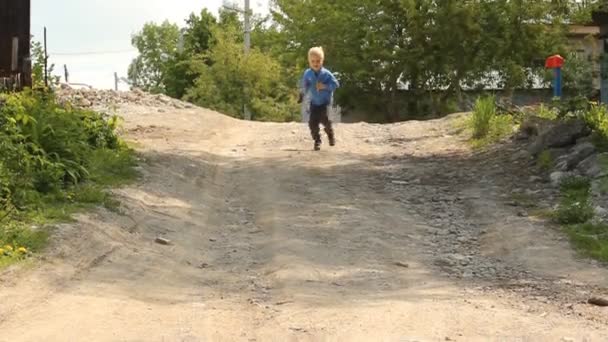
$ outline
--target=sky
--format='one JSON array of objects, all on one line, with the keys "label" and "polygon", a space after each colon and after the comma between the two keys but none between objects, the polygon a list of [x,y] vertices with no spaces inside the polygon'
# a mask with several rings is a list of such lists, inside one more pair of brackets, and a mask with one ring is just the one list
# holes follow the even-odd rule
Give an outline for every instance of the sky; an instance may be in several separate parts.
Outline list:
[{"label": "sky", "polygon": [[[166,19],[183,27],[187,16],[192,12],[199,13],[204,7],[216,15],[223,0],[52,0],[32,0],[32,33],[34,40],[42,42],[44,27],[47,27],[47,44],[50,64],[55,64],[53,75],[63,75],[63,65],[67,65],[70,83],[84,83],[100,89],[114,88],[114,72],[118,73],[119,77],[126,77],[129,63],[137,55],[137,50],[131,46],[131,36],[142,28],[145,23],[151,21],[159,23]],[[255,13],[267,12],[267,0],[251,0],[251,5]],[[127,85],[121,84],[119,89],[128,89]],[[244,0],[240,0],[241,6]]]}]

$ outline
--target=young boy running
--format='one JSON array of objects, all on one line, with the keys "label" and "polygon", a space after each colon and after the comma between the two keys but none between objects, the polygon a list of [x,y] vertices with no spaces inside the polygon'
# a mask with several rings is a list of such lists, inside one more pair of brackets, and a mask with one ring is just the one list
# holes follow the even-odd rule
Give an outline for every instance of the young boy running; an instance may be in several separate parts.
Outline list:
[{"label": "young boy running", "polygon": [[319,125],[323,124],[325,132],[327,134],[330,146],[335,146],[335,137],[331,122],[328,116],[328,108],[331,102],[333,92],[339,87],[339,83],[330,71],[323,67],[324,57],[324,50],[320,47],[312,47],[308,53],[308,59],[310,68],[304,72],[302,83],[302,90],[303,94],[300,94],[300,100],[306,93],[310,92],[310,111],[309,126],[312,137],[314,141],[314,151],[320,150],[321,142],[320,129]]}]

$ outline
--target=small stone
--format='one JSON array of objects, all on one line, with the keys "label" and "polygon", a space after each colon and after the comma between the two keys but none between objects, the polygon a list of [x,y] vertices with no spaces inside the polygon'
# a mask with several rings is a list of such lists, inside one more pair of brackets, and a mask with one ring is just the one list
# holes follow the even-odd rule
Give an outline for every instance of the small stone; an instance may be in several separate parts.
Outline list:
[{"label": "small stone", "polygon": [[164,245],[168,245],[171,244],[171,241],[167,239],[161,237],[157,237],[155,240],[156,243]]},{"label": "small stone", "polygon": [[601,298],[597,297],[593,297],[588,300],[588,303],[594,305],[598,306],[607,307],[608,305],[608,299]]},{"label": "small stone", "polygon": [[530,182],[540,182],[542,181],[542,177],[538,176],[530,176],[529,179]]}]

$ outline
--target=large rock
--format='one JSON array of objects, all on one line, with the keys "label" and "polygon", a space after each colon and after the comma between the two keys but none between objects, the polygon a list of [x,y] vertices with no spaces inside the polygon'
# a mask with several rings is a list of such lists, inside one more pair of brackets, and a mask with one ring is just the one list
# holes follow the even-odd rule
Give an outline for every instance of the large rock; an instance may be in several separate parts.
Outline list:
[{"label": "large rock", "polygon": [[555,170],[560,171],[566,171],[574,169],[578,164],[586,158],[593,154],[596,150],[595,146],[589,142],[584,142],[574,146],[569,153],[560,157],[556,161],[555,166]]},{"label": "large rock", "polygon": [[580,162],[576,168],[581,174],[587,177],[594,178],[602,177],[608,175],[608,153],[604,152],[605,153],[593,154],[589,156]]},{"label": "large rock", "polygon": [[537,136],[542,134],[548,130],[556,124],[556,121],[551,120],[536,116],[528,116],[522,124],[520,128],[520,138],[527,138]]},{"label": "large rock", "polygon": [[562,180],[568,177],[573,175],[572,173],[559,171],[556,171],[551,173],[549,177],[551,182],[552,186],[557,187],[561,184]]},{"label": "large rock", "polygon": [[557,123],[545,131],[541,133],[530,147],[530,151],[533,155],[537,155],[544,150],[551,148],[564,147],[574,144],[576,140],[589,134],[590,133],[589,129],[584,121],[577,119],[572,120],[562,121]]}]

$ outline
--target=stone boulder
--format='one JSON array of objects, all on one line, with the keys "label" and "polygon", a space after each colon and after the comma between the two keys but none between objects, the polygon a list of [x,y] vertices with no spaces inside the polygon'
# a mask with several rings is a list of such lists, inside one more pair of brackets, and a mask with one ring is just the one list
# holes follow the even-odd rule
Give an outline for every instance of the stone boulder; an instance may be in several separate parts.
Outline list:
[{"label": "stone boulder", "polygon": [[577,119],[557,122],[545,131],[540,133],[529,149],[530,153],[537,155],[544,150],[552,148],[567,147],[565,146],[573,145],[578,139],[590,134],[590,130],[584,121]]},{"label": "stone boulder", "polygon": [[579,163],[594,153],[595,153],[596,149],[592,143],[588,142],[584,142],[574,146],[570,149],[569,153],[558,158],[555,163],[555,170],[560,171],[567,171],[572,170],[577,167]]}]

